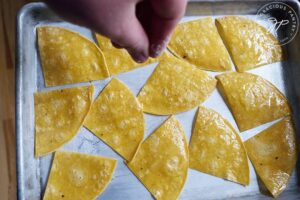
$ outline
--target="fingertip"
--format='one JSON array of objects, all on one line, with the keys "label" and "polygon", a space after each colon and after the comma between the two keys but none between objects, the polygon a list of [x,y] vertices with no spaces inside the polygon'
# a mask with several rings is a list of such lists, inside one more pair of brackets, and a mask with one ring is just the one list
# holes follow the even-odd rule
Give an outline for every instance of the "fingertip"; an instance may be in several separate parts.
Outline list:
[{"label": "fingertip", "polygon": [[127,50],[135,62],[136,61],[138,63],[144,63],[146,60],[147,62],[148,56],[145,52],[141,51],[139,51],[131,49],[127,49]]},{"label": "fingertip", "polygon": [[151,44],[150,47],[150,56],[154,58],[158,57],[160,55],[164,48],[161,44]]},{"label": "fingertip", "polygon": [[167,46],[169,42],[171,35],[180,19],[184,14],[186,6],[186,0],[165,0],[161,1],[157,0],[151,0],[153,10],[154,10],[151,23],[149,34],[149,43],[150,41],[149,52],[150,56],[155,58],[159,56],[163,52]]},{"label": "fingertip", "polygon": [[120,24],[119,30],[123,30],[116,34],[115,32],[111,34],[111,38],[115,47],[120,48],[120,47],[126,49],[133,59],[134,60],[139,63],[143,63],[144,62],[148,59],[149,55],[149,41],[148,36],[147,34],[138,20],[135,16],[134,16],[132,20],[123,22],[124,23]]},{"label": "fingertip", "polygon": [[162,52],[166,49],[167,46],[169,41],[169,37],[167,37],[167,38],[158,42],[154,43],[150,45],[149,53],[150,57],[156,58],[160,56]]}]

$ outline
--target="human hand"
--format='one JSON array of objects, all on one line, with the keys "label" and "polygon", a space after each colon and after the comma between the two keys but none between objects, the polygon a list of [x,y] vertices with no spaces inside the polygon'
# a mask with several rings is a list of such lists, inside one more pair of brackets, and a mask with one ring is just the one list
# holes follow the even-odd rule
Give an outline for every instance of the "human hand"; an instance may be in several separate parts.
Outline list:
[{"label": "human hand", "polygon": [[145,62],[149,56],[154,57],[159,56],[166,46],[176,25],[183,15],[186,7],[186,0],[109,0],[46,0],[50,7],[54,9],[57,13],[67,20],[90,28],[111,39],[114,45],[119,48],[125,48],[136,62]]}]

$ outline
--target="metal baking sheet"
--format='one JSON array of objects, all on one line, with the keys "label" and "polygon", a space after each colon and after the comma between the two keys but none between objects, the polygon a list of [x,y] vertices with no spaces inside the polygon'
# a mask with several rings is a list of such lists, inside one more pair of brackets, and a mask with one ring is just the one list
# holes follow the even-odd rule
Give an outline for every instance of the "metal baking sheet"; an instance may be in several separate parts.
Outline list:
[{"label": "metal baking sheet", "polygon": [[[68,28],[79,32],[94,42],[91,30],[63,21],[52,12],[42,3],[32,3],[25,6],[20,10],[17,20],[17,49],[16,82],[16,113],[17,157],[18,199],[23,200],[37,200],[42,198],[44,192],[53,154],[38,159],[34,158],[34,109],[33,92],[57,89],[62,87],[45,88],[42,72],[37,50],[36,35],[36,26],[53,25]],[[62,148],[69,150],[115,158],[119,161],[112,180],[104,192],[97,198],[107,200],[130,199],[134,200],[139,199],[147,200],[153,199],[150,194],[131,172],[127,168],[120,157],[100,140],[86,129],[82,127],[76,137]],[[250,163],[250,185],[246,187],[190,169],[188,175],[187,181],[179,199],[187,200],[210,199],[251,199],[267,199],[271,198],[260,193],[256,176],[253,168]],[[296,126],[296,130],[300,130],[300,54],[300,35],[299,33],[291,43],[285,46],[289,55],[288,61],[264,66],[250,71],[255,74],[260,75],[274,84],[287,96],[294,112],[294,119]],[[248,1],[193,1],[189,3],[184,21],[207,16],[240,15],[255,19],[255,15],[258,9],[270,1]],[[153,64],[132,71],[114,76],[126,83],[136,95],[157,65]],[[202,105],[216,110],[229,120],[235,129],[238,130],[232,116],[217,90]],[[278,199],[300,199],[300,190],[298,186],[298,173],[299,165],[297,165],[288,187]],[[196,109],[176,115],[184,127],[188,139],[190,138],[193,119]],[[145,138],[163,122],[168,117],[162,116],[154,116],[145,114],[146,125]],[[93,84],[96,88],[95,98],[110,79],[63,86],[68,87]],[[274,123],[272,122],[240,134],[244,141]],[[295,1],[285,1],[299,14],[299,4]],[[214,76],[219,73],[208,72]]]}]

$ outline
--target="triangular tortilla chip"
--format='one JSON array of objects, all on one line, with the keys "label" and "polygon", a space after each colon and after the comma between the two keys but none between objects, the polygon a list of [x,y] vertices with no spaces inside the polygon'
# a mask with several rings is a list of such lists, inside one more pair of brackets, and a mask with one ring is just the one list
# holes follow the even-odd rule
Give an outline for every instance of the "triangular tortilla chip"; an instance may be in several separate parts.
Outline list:
[{"label": "triangular tortilla chip", "polygon": [[178,24],[173,34],[168,46],[169,50],[179,57],[184,59],[200,68],[205,70],[218,71],[227,71],[232,69],[232,64],[230,56],[220,36],[219,35],[213,19],[211,18],[206,18]]},{"label": "triangular tortilla chip", "polygon": [[109,75],[104,59],[103,55],[99,48],[95,44],[79,34],[63,28],[49,26],[37,27],[39,51],[46,86],[53,86],[83,82],[102,79],[108,77]]},{"label": "triangular tortilla chip", "polygon": [[283,191],[286,187],[288,183],[290,177],[295,166],[297,158],[297,141],[292,122],[290,117],[284,119],[246,141],[245,146],[249,157],[254,166],[256,172],[266,187],[274,197],[278,197]]},{"label": "triangular tortilla chip", "polygon": [[84,125],[98,137],[106,143],[128,161],[132,159],[136,151],[143,139],[144,133],[144,118],[142,108],[134,95],[126,85],[116,79],[113,79],[104,89],[93,104],[90,112],[85,120]]},{"label": "triangular tortilla chip", "polygon": [[164,54],[155,70],[154,71],[139,94],[138,99],[143,105],[144,112],[160,115],[166,115],[173,114],[189,110],[197,106],[208,98],[208,96],[212,93],[216,86],[216,80],[200,69],[171,55]]},{"label": "triangular tortilla chip", "polygon": [[114,47],[109,39],[99,34],[95,34],[100,48],[102,51],[104,55],[108,69],[111,75],[114,75],[120,73],[129,71],[134,69],[140,67],[156,62],[157,62],[157,60],[152,58],[149,58],[146,62],[142,63],[138,63],[133,60],[129,54],[125,49],[119,49]]},{"label": "triangular tortilla chip", "polygon": [[188,167],[188,148],[185,133],[179,121],[172,116],[166,121],[143,142],[132,161],[128,163],[128,166],[137,177],[152,194],[157,200],[173,200],[178,199],[187,177]]},{"label": "triangular tortilla chip", "polygon": [[200,106],[199,108],[190,143],[189,147],[190,163],[190,168],[222,178],[245,185],[249,185],[249,169],[247,155],[243,143],[238,134],[232,127],[228,121],[215,111]]},{"label": "triangular tortilla chip", "polygon": [[94,87],[92,86],[88,86],[86,87],[70,88],[66,89],[35,93],[34,95],[35,113],[35,156],[41,156],[50,153],[54,151],[69,141],[74,137],[81,126],[86,116],[90,109],[92,102],[92,98]]},{"label": "triangular tortilla chip", "polygon": [[110,181],[114,172],[117,162],[117,161],[112,159],[96,156],[71,152],[63,151],[59,151],[55,153],[55,154],[49,177],[46,189],[43,200],[73,200],[77,199],[88,200],[94,199],[103,192]]},{"label": "triangular tortilla chip", "polygon": [[276,87],[266,80],[256,75],[248,73],[240,73],[234,72],[217,76],[218,81],[218,88],[223,96],[229,107],[236,121],[240,131],[244,131],[285,116],[289,115],[291,111],[290,110],[287,99],[284,96]]},{"label": "triangular tortilla chip", "polygon": [[277,40],[267,29],[253,21],[243,17],[233,16],[225,16],[227,17],[220,18],[216,20],[216,24],[221,36],[223,39],[229,51],[238,71],[242,72],[254,68],[264,65],[276,62],[283,60],[283,53],[280,44]]}]

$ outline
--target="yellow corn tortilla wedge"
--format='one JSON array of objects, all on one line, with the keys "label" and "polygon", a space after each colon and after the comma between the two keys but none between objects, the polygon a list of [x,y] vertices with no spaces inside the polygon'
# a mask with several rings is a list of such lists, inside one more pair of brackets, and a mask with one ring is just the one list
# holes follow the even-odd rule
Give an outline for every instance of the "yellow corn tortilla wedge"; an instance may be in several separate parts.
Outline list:
[{"label": "yellow corn tortilla wedge", "polygon": [[119,49],[114,47],[109,39],[99,34],[95,34],[98,42],[98,44],[104,55],[106,62],[108,68],[111,75],[114,75],[120,73],[129,71],[152,63],[157,62],[157,59],[149,58],[146,62],[142,63],[138,63],[133,60],[128,52],[124,49]]},{"label": "yellow corn tortilla wedge", "polygon": [[168,115],[186,111],[195,107],[206,100],[216,87],[216,80],[200,69],[190,64],[171,55],[165,53],[162,57],[158,65],[138,95],[138,100],[142,103],[144,112],[159,115]]},{"label": "yellow corn tortilla wedge", "polygon": [[90,200],[94,199],[103,192],[110,181],[114,172],[117,162],[118,161],[108,158],[72,152],[62,151],[57,151],[55,154],[43,200],[86,200]]},{"label": "yellow corn tortilla wedge", "polygon": [[283,52],[279,42],[277,40],[267,29],[257,23],[253,21],[243,17],[233,16],[225,16],[227,17],[220,18],[216,20],[216,24],[220,34],[224,41],[232,58],[235,65],[236,65],[237,71],[241,72],[245,71],[264,65],[284,60]]},{"label": "yellow corn tortilla wedge", "polygon": [[266,187],[274,197],[278,197],[283,191],[286,187],[288,183],[290,177],[295,166],[297,158],[297,141],[296,136],[291,118],[287,117],[265,130],[253,137],[247,140],[245,143],[246,150],[250,159],[254,166],[256,172]]},{"label": "yellow corn tortilla wedge", "polygon": [[200,68],[205,70],[218,71],[228,71],[232,69],[232,64],[230,56],[219,34],[214,22],[214,19],[210,18],[206,18],[178,24],[171,38],[168,48],[169,50],[179,57],[184,59]]},{"label": "yellow corn tortilla wedge", "polygon": [[116,79],[112,79],[111,81],[104,89],[93,104],[91,110],[86,118],[84,125],[98,137],[106,143],[128,161],[132,159],[136,151],[143,139],[144,133],[144,118],[142,108],[135,96],[126,85]]},{"label": "yellow corn tortilla wedge", "polygon": [[179,121],[172,116],[166,121],[143,142],[132,161],[128,163],[128,166],[131,170],[157,200],[173,200],[178,199],[187,177],[188,167],[188,147],[184,131]]},{"label": "yellow corn tortilla wedge", "polygon": [[276,87],[266,80],[256,75],[248,73],[243,73],[233,72],[231,73],[223,74],[216,77],[218,80],[218,88],[223,96],[231,111],[236,121],[240,131],[244,131],[285,116],[289,115],[291,112],[287,99],[285,97]]},{"label": "yellow corn tortilla wedge", "polygon": [[189,162],[190,168],[212,175],[235,182],[245,185],[249,185],[249,169],[247,155],[243,143],[238,134],[232,127],[230,123],[215,111],[204,107],[199,107],[197,116],[189,146]]},{"label": "yellow corn tortilla wedge", "polygon": [[56,90],[52,91],[35,93],[34,95],[35,117],[35,155],[38,157],[50,153],[54,151],[72,139],[77,133],[90,109],[92,102],[92,98],[94,87],[92,86],[85,86],[87,87],[67,88],[69,89]]},{"label": "yellow corn tortilla wedge", "polygon": [[39,52],[46,86],[53,86],[83,82],[102,79],[109,77],[109,75],[103,55],[99,48],[92,42],[79,34],[63,28],[49,26],[37,27]]}]

